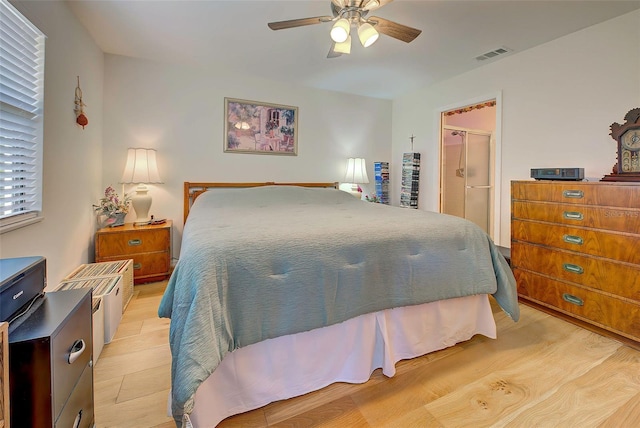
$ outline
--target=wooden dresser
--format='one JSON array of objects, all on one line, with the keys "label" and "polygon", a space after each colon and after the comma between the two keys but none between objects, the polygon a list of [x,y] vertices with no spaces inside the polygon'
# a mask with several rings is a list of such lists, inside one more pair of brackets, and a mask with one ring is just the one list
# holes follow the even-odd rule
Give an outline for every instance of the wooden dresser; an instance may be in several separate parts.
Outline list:
[{"label": "wooden dresser", "polygon": [[513,181],[511,189],[511,238],[511,264],[518,286],[518,294],[522,301],[599,333],[611,336],[640,350],[640,184],[632,183],[597,182],[519,181]]},{"label": "wooden dresser", "polygon": [[107,262],[119,260],[133,259],[134,284],[163,280],[170,275],[171,249],[171,232],[172,222],[168,219],[166,222],[158,225],[139,226],[129,223],[122,226],[102,228],[96,232],[95,247],[95,262]]}]

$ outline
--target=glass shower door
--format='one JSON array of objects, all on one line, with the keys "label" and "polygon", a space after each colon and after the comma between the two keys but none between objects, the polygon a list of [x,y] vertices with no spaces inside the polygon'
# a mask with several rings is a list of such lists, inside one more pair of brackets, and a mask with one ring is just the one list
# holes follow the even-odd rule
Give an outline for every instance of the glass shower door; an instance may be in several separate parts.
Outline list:
[{"label": "glass shower door", "polygon": [[464,217],[480,226],[485,232],[490,233],[492,188],[491,177],[491,135],[479,134],[467,131],[466,136],[465,194],[464,211]]}]

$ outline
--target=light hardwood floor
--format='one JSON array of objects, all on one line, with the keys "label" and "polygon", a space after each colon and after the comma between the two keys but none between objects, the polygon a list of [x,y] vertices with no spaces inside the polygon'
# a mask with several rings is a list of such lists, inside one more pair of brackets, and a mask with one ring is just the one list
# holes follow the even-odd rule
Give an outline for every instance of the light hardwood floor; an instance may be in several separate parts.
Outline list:
[{"label": "light hardwood floor", "polygon": [[[360,385],[338,383],[305,396],[271,404],[260,409],[227,419],[220,424],[220,428],[237,427],[511,427],[640,427],[640,352],[523,305],[520,323],[514,323],[494,304],[494,311],[498,327],[498,339],[494,340],[479,336],[450,348],[397,364],[397,376],[387,379],[377,369],[367,383]],[[175,427],[165,411],[170,385],[170,352],[168,342],[169,320],[157,318],[157,308],[166,282],[135,286],[135,295],[125,313],[114,340],[105,347],[95,367],[96,427]]]}]

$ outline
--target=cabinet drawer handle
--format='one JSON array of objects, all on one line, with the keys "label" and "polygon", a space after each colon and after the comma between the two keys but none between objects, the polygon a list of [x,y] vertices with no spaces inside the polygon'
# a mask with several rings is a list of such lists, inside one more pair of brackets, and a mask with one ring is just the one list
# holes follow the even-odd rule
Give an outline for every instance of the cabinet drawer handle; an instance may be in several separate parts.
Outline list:
[{"label": "cabinet drawer handle", "polygon": [[73,344],[70,351],[68,359],[68,364],[71,364],[75,362],[85,350],[86,346],[84,340],[82,339],[77,339]]},{"label": "cabinet drawer handle", "polygon": [[72,428],[77,428],[79,427],[82,420],[82,415],[83,411],[81,410],[80,410],[73,423]]},{"label": "cabinet drawer handle", "polygon": [[128,245],[131,246],[138,246],[142,244],[142,240],[140,239],[132,239],[128,241]]},{"label": "cabinet drawer handle", "polygon": [[583,191],[579,190],[564,190],[563,192],[563,196],[567,198],[572,198],[579,199],[583,198],[584,194]]},{"label": "cabinet drawer handle", "polygon": [[136,270],[137,270],[141,269],[142,265],[141,263],[134,263],[133,265],[133,269]]},{"label": "cabinet drawer handle", "polygon": [[568,263],[564,263],[563,265],[563,269],[569,272],[579,274],[583,274],[584,270],[581,266],[573,264]]},{"label": "cabinet drawer handle", "polygon": [[583,306],[584,304],[583,300],[580,298],[576,296],[566,293],[564,293],[562,297],[566,302],[579,306]]},{"label": "cabinet drawer handle", "polygon": [[563,238],[564,242],[572,244],[582,245],[583,244],[583,240],[581,237],[573,235],[564,235]]},{"label": "cabinet drawer handle", "polygon": [[580,212],[574,212],[566,211],[562,214],[565,219],[576,220],[583,220],[583,214]]}]

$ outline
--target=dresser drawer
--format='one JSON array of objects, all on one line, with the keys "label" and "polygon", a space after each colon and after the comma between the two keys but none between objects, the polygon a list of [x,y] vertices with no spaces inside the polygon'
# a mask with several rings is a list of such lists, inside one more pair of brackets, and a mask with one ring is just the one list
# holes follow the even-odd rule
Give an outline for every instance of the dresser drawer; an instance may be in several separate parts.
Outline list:
[{"label": "dresser drawer", "polygon": [[640,304],[636,304],[574,286],[529,272],[515,268],[514,273],[518,286],[518,292],[520,296],[592,323],[598,326],[635,340],[640,340]]},{"label": "dresser drawer", "polygon": [[520,268],[600,290],[623,297],[636,300],[640,303],[640,266],[621,263],[561,250],[518,242],[513,242],[511,248],[511,265],[515,268]]},{"label": "dresser drawer", "polygon": [[118,256],[123,256],[149,252],[167,252],[169,248],[170,233],[168,228],[160,230],[152,230],[126,231],[118,233],[100,234],[96,235],[96,252],[101,259]]},{"label": "dresser drawer", "polygon": [[534,182],[512,182],[512,199],[517,200],[556,202],[572,204],[578,204],[628,208],[640,208],[640,188],[637,184],[611,183],[561,183],[545,181],[538,181]]},{"label": "dresser drawer", "polygon": [[591,229],[566,226],[540,222],[512,219],[511,226],[512,240],[521,241],[553,247],[635,264],[640,264],[640,235],[635,235],[602,231]]},{"label": "dresser drawer", "polygon": [[544,202],[514,201],[512,205],[512,218],[534,220],[562,224],[624,232],[640,233],[640,210],[634,209],[590,206],[552,203]]}]

